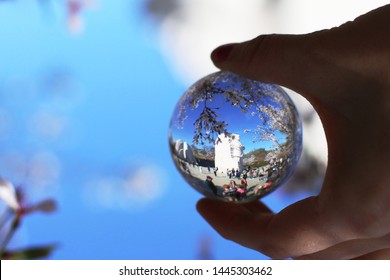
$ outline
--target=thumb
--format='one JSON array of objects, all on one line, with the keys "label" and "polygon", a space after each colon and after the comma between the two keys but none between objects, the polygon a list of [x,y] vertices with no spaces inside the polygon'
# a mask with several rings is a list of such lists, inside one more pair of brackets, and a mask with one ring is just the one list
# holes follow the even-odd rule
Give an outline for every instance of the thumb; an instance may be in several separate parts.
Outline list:
[{"label": "thumb", "polygon": [[[350,94],[359,90],[360,86],[366,79],[354,68],[358,62],[356,53],[349,55],[347,62],[345,53],[337,50],[349,49],[350,42],[338,40],[344,34],[342,30],[334,29],[318,31],[313,33],[296,35],[286,35],[282,34],[262,35],[245,42],[220,46],[212,52],[211,58],[215,65],[222,70],[229,71],[248,78],[265,82],[277,84],[288,88],[300,94],[310,102],[319,114],[322,120],[326,119],[323,114],[329,115],[330,110],[338,111],[335,107],[346,98],[346,94]],[[356,81],[362,81],[359,85]]]},{"label": "thumb", "polygon": [[307,35],[284,35],[274,34],[272,35],[261,35],[249,41],[240,43],[223,45],[215,49],[211,54],[211,58],[215,65],[220,69],[230,71],[249,78],[265,82],[278,84],[292,89],[298,91],[307,78],[307,73],[310,73],[307,57],[312,45]]},{"label": "thumb", "polygon": [[335,72],[335,67],[332,61],[336,56],[324,55],[324,49],[328,36],[328,30],[323,30],[312,33],[296,35],[275,34],[269,35],[261,35],[249,41],[239,43],[223,45],[215,49],[211,54],[211,58],[215,65],[222,70],[229,71],[248,78],[264,82],[277,84],[288,88],[298,93],[307,99],[314,107],[321,117],[325,107],[331,103],[334,98],[330,93],[336,92],[332,87],[342,84],[346,84],[344,78],[351,75],[339,70]]}]

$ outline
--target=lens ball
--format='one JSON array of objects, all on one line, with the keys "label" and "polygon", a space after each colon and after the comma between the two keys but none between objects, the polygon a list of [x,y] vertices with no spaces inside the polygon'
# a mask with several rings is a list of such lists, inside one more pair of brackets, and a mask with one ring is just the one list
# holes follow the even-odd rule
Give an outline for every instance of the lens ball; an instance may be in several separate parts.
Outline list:
[{"label": "lens ball", "polygon": [[246,202],[258,199],[270,193],[287,181],[291,175],[299,159],[302,148],[302,133],[301,120],[294,104],[285,91],[279,86],[248,79],[229,72],[220,71],[209,75],[203,78],[190,87],[179,100],[173,112],[169,129],[169,144],[172,157],[177,168],[186,181],[195,189],[206,196],[232,202]]}]

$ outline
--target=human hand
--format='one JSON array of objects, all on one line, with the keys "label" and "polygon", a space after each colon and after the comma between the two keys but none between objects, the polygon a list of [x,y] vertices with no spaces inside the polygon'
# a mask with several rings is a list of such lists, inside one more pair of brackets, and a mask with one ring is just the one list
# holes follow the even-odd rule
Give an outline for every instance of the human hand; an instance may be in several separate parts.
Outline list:
[{"label": "human hand", "polygon": [[322,189],[319,195],[296,202],[277,213],[273,213],[260,201],[244,204],[234,204],[203,198],[197,204],[198,211],[222,236],[245,246],[259,251],[273,258],[328,259],[379,258],[390,259],[390,52],[390,4],[360,17],[339,27],[303,35],[264,35],[243,43],[225,45],[214,50],[211,57],[216,66],[223,70],[230,71],[246,77],[287,87],[304,96],[313,106],[318,113],[323,124],[328,144],[328,165]]}]

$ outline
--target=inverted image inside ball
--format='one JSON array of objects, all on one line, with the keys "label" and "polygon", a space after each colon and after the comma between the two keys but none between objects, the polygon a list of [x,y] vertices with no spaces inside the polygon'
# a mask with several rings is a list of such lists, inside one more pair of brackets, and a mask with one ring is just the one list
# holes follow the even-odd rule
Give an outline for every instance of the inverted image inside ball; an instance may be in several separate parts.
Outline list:
[{"label": "inverted image inside ball", "polygon": [[233,73],[220,71],[209,75],[203,78],[190,87],[179,100],[174,110],[169,127],[169,144],[172,157],[177,168],[188,183],[198,191],[206,196],[232,202],[246,202],[258,199],[268,194],[284,183],[291,175],[300,157],[302,146],[302,130],[299,115],[291,99],[280,86],[260,82],[241,77]]}]

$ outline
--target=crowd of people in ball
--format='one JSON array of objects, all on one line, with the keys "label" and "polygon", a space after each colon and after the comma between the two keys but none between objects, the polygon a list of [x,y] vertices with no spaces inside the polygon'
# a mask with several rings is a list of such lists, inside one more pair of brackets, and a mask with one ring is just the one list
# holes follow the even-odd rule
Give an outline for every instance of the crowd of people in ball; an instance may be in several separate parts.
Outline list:
[{"label": "crowd of people in ball", "polygon": [[223,187],[224,190],[222,194],[224,197],[228,197],[235,198],[239,200],[246,197],[247,193],[247,178],[245,174],[242,179],[240,184],[236,184],[235,180],[232,180],[228,183],[230,184],[224,184]]},{"label": "crowd of people in ball", "polygon": [[[229,179],[227,183],[222,186],[223,189],[221,193],[212,181],[214,179],[210,176],[207,176],[206,183],[215,195],[221,195],[229,200],[240,200],[246,197],[251,189],[254,195],[258,195],[262,192],[269,191],[272,185],[280,176],[287,161],[282,159],[271,161],[267,167],[257,168],[253,168],[249,165],[248,168],[242,170],[242,172],[233,168],[232,169],[228,169],[226,175]],[[252,179],[257,178],[266,182],[254,187],[254,189],[248,187],[248,178]],[[217,176],[218,167],[213,169],[214,176]],[[240,183],[236,183],[237,179],[240,180]],[[209,170],[210,174],[211,172],[210,168]]]}]

